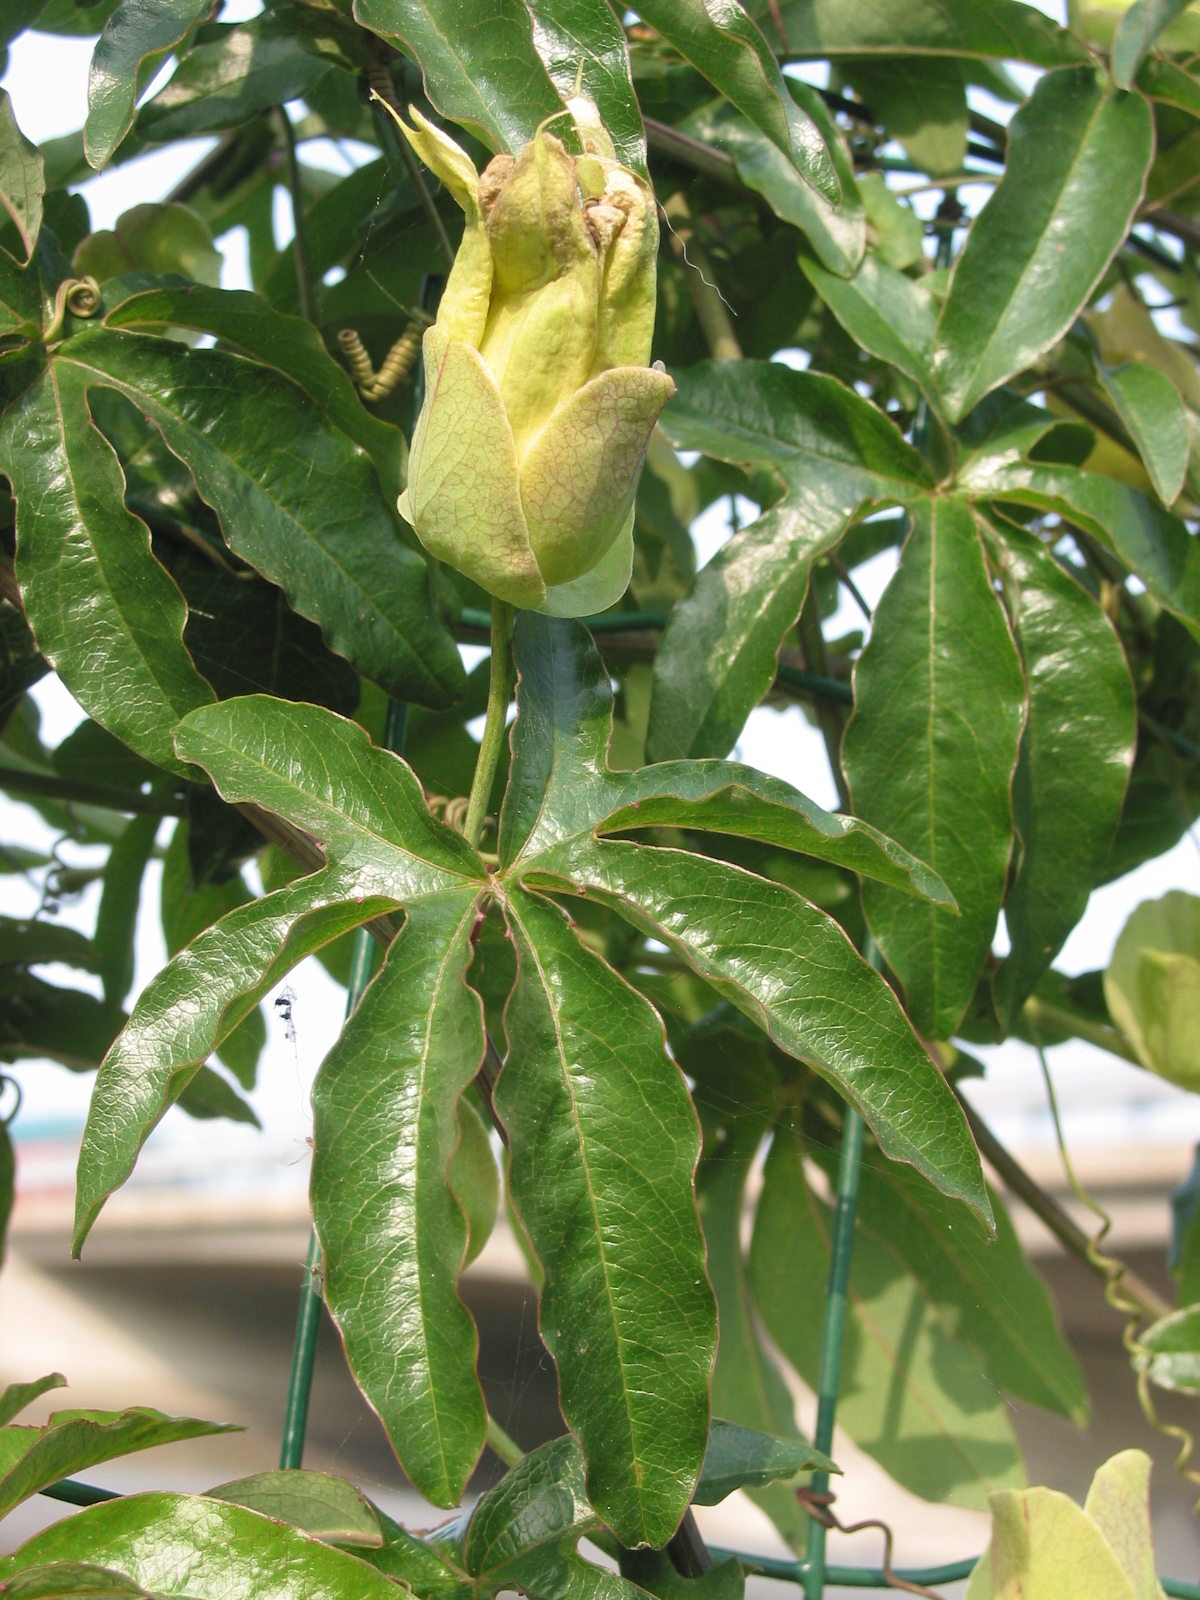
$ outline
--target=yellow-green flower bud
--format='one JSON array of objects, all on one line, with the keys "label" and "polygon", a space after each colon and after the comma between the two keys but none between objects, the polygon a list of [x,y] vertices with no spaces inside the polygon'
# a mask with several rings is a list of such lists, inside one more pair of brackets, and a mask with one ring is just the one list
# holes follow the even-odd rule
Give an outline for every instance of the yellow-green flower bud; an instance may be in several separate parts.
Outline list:
[{"label": "yellow-green flower bud", "polygon": [[647,184],[615,160],[611,141],[590,101],[578,95],[568,103],[586,153],[575,157],[545,128],[518,154],[496,156],[481,175],[460,147],[412,107],[415,129],[400,125],[416,152],[451,192],[466,217],[463,236],[434,324],[424,335],[425,401],[414,430],[401,512],[429,551],[511,605],[567,616],[604,610],[623,595],[632,568],[634,497],[651,432],[675,386],[662,368],[648,368],[654,319],[658,233],[654,197]]}]

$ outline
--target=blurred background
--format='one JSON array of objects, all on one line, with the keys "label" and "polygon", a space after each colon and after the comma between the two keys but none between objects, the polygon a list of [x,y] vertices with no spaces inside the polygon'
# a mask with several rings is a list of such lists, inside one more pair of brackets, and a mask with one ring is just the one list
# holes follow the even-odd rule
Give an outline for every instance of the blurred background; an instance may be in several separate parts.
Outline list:
[{"label": "blurred background", "polygon": [[[132,1180],[107,1204],[80,1264],[68,1255],[76,1157],[92,1079],[40,1060],[7,1069],[23,1094],[12,1128],[17,1150],[17,1200],[0,1288],[0,1386],[58,1368],[70,1381],[69,1393],[44,1398],[28,1415],[37,1421],[57,1405],[116,1407],[134,1403],[241,1423],[246,1432],[139,1455],[95,1471],[94,1480],[120,1490],[152,1486],[197,1490],[277,1464],[295,1316],[308,1237],[309,1091],[315,1071],[340,1028],[346,993],[311,959],[266,1000],[269,1038],[251,1100],[263,1130],[168,1113],[147,1144]],[[1166,1293],[1171,1191],[1189,1172],[1200,1136],[1200,1100],[1079,1041],[1048,1051],[1067,1141],[1081,1178],[1114,1220],[1110,1243],[1145,1280]],[[1139,1410],[1116,1314],[1106,1306],[1097,1278],[1063,1252],[1033,1215],[1014,1202],[1016,1226],[1049,1285],[1092,1392],[1093,1422],[1085,1433],[1033,1409],[1013,1408],[1031,1479],[1083,1497],[1093,1469],[1116,1449],[1137,1444],[1155,1456],[1154,1511],[1160,1571],[1200,1577],[1200,1525],[1190,1512],[1194,1491],[1172,1471],[1173,1446],[1150,1431]],[[481,1374],[491,1411],[526,1449],[562,1431],[552,1367],[537,1336],[535,1296],[519,1251],[503,1217],[463,1289],[481,1330]],[[326,1320],[321,1332],[305,1465],[348,1475],[411,1527],[430,1526],[442,1517],[407,1488],[381,1429],[352,1384],[335,1332]],[[926,1505],[888,1481],[880,1468],[839,1435],[833,1453],[847,1471],[837,1507],[844,1520],[883,1515],[897,1531],[897,1564],[960,1559],[986,1546],[988,1518],[979,1513]],[[1037,1057],[1026,1045],[980,1049],[988,1075],[965,1086],[979,1110],[1027,1168],[1092,1231],[1095,1225],[1068,1191]],[[94,41],[26,33],[13,44],[4,81],[22,130],[36,143],[77,129],[85,118],[88,65]],[[1193,830],[1172,852],[1097,892],[1056,966],[1069,975],[1104,966],[1128,912],[1174,887],[1200,894],[1200,839]],[[820,734],[797,708],[753,712],[736,755],[789,780],[826,807],[837,804]],[[157,150],[79,185],[95,229],[110,228],[130,206],[165,197],[215,139]],[[33,809],[0,795],[0,836],[84,869],[104,853],[63,842]],[[699,1516],[713,1542],[787,1554],[766,1519],[741,1494]],[[158,910],[159,860],[146,876],[138,931],[135,994],[166,961]],[[45,743],[55,746],[84,716],[57,678],[47,677],[33,691]],[[700,565],[758,508],[742,502],[711,506],[692,528]],[[303,161],[344,175],[376,153],[349,140],[306,141]],[[0,1527],[4,1550],[69,1509],[42,1498],[24,1506]],[[4,914],[32,914],[42,899],[42,879],[16,871],[0,878]],[[245,229],[218,238],[225,288],[249,287]],[[831,1559],[877,1563],[878,1533],[831,1538]],[[892,550],[856,571],[859,588],[872,608],[896,564]],[[97,885],[60,905],[61,922],[92,933],[99,893]],[[290,201],[282,186],[275,191],[274,228],[280,249],[292,236]],[[1012,109],[972,88],[971,107],[1004,122]],[[221,20],[238,21],[258,13],[258,0],[227,0]],[[795,1382],[800,1426],[812,1428],[813,1397]],[[475,1494],[499,1473],[498,1463],[486,1453],[471,1490]],[[44,977],[85,986],[85,975],[45,969]],[[959,199],[976,210],[988,191],[963,187]],[[933,189],[913,201],[931,214],[939,196]],[[165,821],[156,843],[165,850],[174,822]],[[485,652],[462,645],[468,668]],[[846,627],[863,627],[859,612],[847,610]]]}]

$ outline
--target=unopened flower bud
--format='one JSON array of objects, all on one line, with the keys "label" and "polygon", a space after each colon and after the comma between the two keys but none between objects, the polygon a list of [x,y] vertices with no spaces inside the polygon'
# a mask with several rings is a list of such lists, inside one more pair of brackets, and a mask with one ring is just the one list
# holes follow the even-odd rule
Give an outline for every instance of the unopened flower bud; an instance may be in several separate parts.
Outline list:
[{"label": "unopened flower bud", "polygon": [[651,431],[675,386],[664,371],[647,367],[653,330],[658,233],[654,198],[648,184],[615,160],[611,141],[590,101],[578,95],[568,103],[586,152],[576,157],[543,128],[518,156],[498,155],[480,175],[465,152],[416,110],[404,135],[465,212],[464,234],[433,326],[424,334],[425,401],[412,436],[408,483],[399,508],[428,550],[505,602],[558,615],[579,615],[606,609],[624,594],[632,566],[634,497]]}]

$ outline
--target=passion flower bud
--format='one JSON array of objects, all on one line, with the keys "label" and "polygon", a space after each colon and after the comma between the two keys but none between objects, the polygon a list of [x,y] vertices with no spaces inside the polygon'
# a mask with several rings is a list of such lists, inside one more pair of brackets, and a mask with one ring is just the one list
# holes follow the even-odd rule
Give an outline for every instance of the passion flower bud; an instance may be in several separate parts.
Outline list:
[{"label": "passion flower bud", "polygon": [[497,597],[518,607],[569,617],[604,610],[623,595],[632,570],[634,497],[651,432],[675,386],[662,368],[648,368],[654,317],[658,233],[654,197],[646,183],[616,161],[611,141],[590,101],[578,95],[568,104],[586,153],[575,157],[544,127],[518,156],[497,155],[480,175],[463,149],[412,107],[415,129],[399,124],[420,158],[446,186],[465,214],[463,237],[434,324],[424,335],[425,400],[411,440],[408,483],[398,507],[427,549]]}]

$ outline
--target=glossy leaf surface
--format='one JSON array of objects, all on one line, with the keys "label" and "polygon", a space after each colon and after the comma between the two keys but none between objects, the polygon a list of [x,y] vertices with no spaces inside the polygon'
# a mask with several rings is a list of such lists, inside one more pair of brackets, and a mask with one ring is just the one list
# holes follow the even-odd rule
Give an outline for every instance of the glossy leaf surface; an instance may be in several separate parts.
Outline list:
[{"label": "glossy leaf surface", "polygon": [[1111,63],[1113,76],[1117,84],[1124,89],[1132,89],[1139,68],[1150,52],[1160,34],[1187,6],[1189,0],[1135,0],[1120,20],[1113,43]]},{"label": "glossy leaf surface", "polygon": [[121,0],[105,23],[91,60],[88,94],[88,114],[84,130],[84,148],[89,164],[98,169],[105,165],[131,127],[137,98],[168,54],[183,40],[193,25],[208,18],[210,8],[206,0]]},{"label": "glossy leaf surface", "polygon": [[666,1053],[661,1021],[649,1005],[577,939],[561,911],[514,887],[505,908],[518,953],[518,982],[505,1016],[511,1056],[495,1088],[493,1103],[509,1134],[509,1183],[512,1200],[545,1275],[538,1324],[558,1368],[562,1412],[587,1456],[587,1498],[624,1544],[664,1545],[689,1503],[702,1465],[708,1432],[708,1379],[716,1342],[715,1314],[691,1183],[701,1140],[684,1079]]},{"label": "glossy leaf surface", "polygon": [[39,150],[22,133],[17,123],[7,91],[0,90],[0,206],[15,224],[24,248],[24,261],[30,261],[40,231],[45,187],[44,160]]},{"label": "glossy leaf surface", "polygon": [[124,508],[122,474],[114,452],[92,423],[81,373],[57,364],[48,368],[0,417],[0,457],[17,501],[17,570],[27,614],[42,652],[90,715],[155,764],[184,773],[172,746],[172,730],[183,715],[214,697],[194,667],[181,640],[187,610],[178,588],[152,558],[146,525]]},{"label": "glossy leaf surface", "polygon": [[779,1479],[790,1479],[803,1471],[818,1467],[828,1471],[838,1470],[830,1458],[799,1438],[784,1438],[714,1418],[710,1427],[709,1441],[704,1466],[694,1499],[695,1504],[716,1504],[737,1488],[758,1487]]},{"label": "glossy leaf surface", "polygon": [[396,757],[371,747],[363,729],[319,709],[255,696],[211,708],[213,715],[180,731],[181,746],[212,774],[226,800],[259,803],[322,841],[332,865],[233,912],[191,942],[147,987],[98,1078],[81,1152],[77,1191],[76,1252],[103,1201],[130,1173],[143,1140],[200,1064],[293,964],[350,929],[415,898],[482,879],[484,868],[463,840],[432,819],[413,774]]},{"label": "glossy leaf surface", "polygon": [[574,94],[577,74],[582,63],[582,93],[591,99],[612,139],[618,161],[648,179],[644,128],[631,73],[628,44],[618,19],[606,0],[526,0],[533,19],[533,40],[539,55],[564,102]]},{"label": "glossy leaf surface", "polygon": [[953,0],[903,0],[884,9],[834,0],[784,0],[781,10],[790,48],[795,54],[820,58],[844,55],[943,55],[1023,60],[1037,66],[1052,67],[1085,57],[1082,44],[1032,7],[1013,0],[992,0],[969,6],[956,5]]},{"label": "glossy leaf surface", "polygon": [[230,1425],[169,1416],[148,1408],[133,1408],[122,1412],[68,1411],[53,1413],[44,1427],[13,1430],[22,1437],[23,1449],[14,1461],[6,1450],[5,1470],[0,1480],[0,1516],[53,1482],[99,1463],[174,1441],[231,1431]]},{"label": "glossy leaf surface", "polygon": [[1100,378],[1111,402],[1136,444],[1160,498],[1168,506],[1172,505],[1182,490],[1188,462],[1189,432],[1186,411],[1178,391],[1168,378],[1148,363],[1135,361],[1113,369],[1099,368]]},{"label": "glossy leaf surface", "polygon": [[454,1290],[467,1248],[467,1218],[447,1182],[447,1167],[460,1135],[455,1113],[459,1096],[479,1070],[484,1051],[482,1006],[463,981],[473,953],[469,939],[477,917],[478,889],[470,887],[430,897],[411,907],[404,928],[388,950],[387,960],[320,1069],[313,1091],[315,1149],[311,1191],[315,1226],[325,1251],[325,1298],[342,1334],[351,1371],[387,1429],[410,1481],[426,1498],[446,1507],[456,1506],[484,1445],[487,1417],[474,1368],[478,1343],[473,1321]]},{"label": "glossy leaf surface", "polygon": [[484,0],[465,13],[453,0],[355,0],[354,17],[362,26],[393,42],[420,65],[429,99],[442,115],[467,127],[494,150],[516,153],[532,138],[543,119],[562,110],[561,98],[534,47],[530,13],[521,0]]},{"label": "glossy leaf surface", "polygon": [[332,647],[397,696],[435,705],[447,705],[461,687],[461,664],[429,610],[426,570],[421,558],[401,544],[371,466],[345,435],[329,427],[317,406],[293,384],[264,367],[219,351],[188,351],[176,343],[97,328],[73,339],[59,358],[82,382],[112,386],[139,406],[194,475],[199,492],[217,513],[230,546],[285,591],[294,609],[318,623]]},{"label": "glossy leaf surface", "polygon": [[1024,718],[1025,684],[1005,615],[991,584],[972,514],[963,500],[936,499],[916,513],[898,570],[874,613],[871,638],[855,668],[855,713],[846,730],[842,760],[857,812],[928,861],[949,885],[962,915],[914,902],[876,884],[864,884],[864,906],[879,946],[904,985],[910,1015],[919,1032],[929,1038],[949,1038],[968,1004],[993,937],[1009,864],[1012,823],[1010,788]]},{"label": "glossy leaf surface", "polygon": [[877,253],[868,252],[852,278],[840,277],[812,259],[802,255],[800,264],[819,295],[853,339],[865,350],[909,376],[935,408],[940,404],[932,376],[933,351],[937,320],[937,305],[921,284],[887,264]]},{"label": "glossy leaf surface", "polygon": [[188,1595],[194,1600],[227,1600],[231,1594],[287,1600],[343,1600],[350,1592],[359,1600],[394,1600],[395,1589],[390,1580],[354,1556],[314,1540],[295,1529],[238,1506],[206,1498],[164,1493],[133,1495],[96,1506],[47,1527],[0,1563],[0,1583],[27,1568],[63,1560],[83,1560],[121,1572],[155,1595]]},{"label": "glossy leaf surface", "polygon": [[48,1391],[66,1386],[66,1378],[61,1374],[56,1372],[26,1383],[19,1382],[8,1385],[0,1396],[0,1426],[6,1426],[27,1406]]},{"label": "glossy leaf surface", "polygon": [[299,1469],[266,1472],[220,1485],[207,1491],[207,1497],[237,1504],[300,1529],[324,1541],[365,1548],[380,1548],[384,1541],[377,1516],[366,1498],[348,1480],[327,1474]]},{"label": "glossy leaf surface", "polygon": [[795,103],[768,42],[737,0],[713,7],[700,0],[651,0],[640,15],[733,104],[772,140],[810,184],[832,204],[841,200],[841,184],[826,144],[815,122]]},{"label": "glossy leaf surface", "polygon": [[1084,911],[1111,848],[1133,762],[1137,733],[1135,696],[1121,643],[1103,611],[1036,538],[1011,524],[1003,525],[1003,569],[1029,693],[1028,713],[1013,788],[1014,824],[1018,840],[1017,870],[1004,901],[1010,952],[993,982],[1001,1018],[1010,1019],[1033,989]]},{"label": "glossy leaf surface", "polygon": [[1153,122],[1148,105],[1140,96],[1110,89],[1094,69],[1082,66],[1046,74],[1010,124],[1006,174],[972,228],[954,268],[938,327],[933,369],[950,419],[958,421],[987,393],[1031,362],[1066,332],[1125,236],[1141,197],[1153,149]]}]

